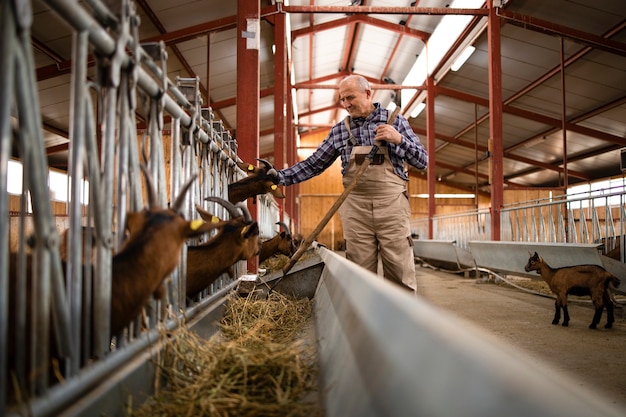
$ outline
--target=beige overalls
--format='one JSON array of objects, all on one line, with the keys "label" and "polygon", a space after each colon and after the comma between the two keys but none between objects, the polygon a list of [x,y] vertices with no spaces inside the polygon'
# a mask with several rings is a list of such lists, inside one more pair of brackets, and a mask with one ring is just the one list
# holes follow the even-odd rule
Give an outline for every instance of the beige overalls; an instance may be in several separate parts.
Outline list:
[{"label": "beige overalls", "polygon": [[[382,260],[384,278],[412,291],[406,284],[412,284],[415,279],[414,256],[410,231],[410,207],[406,192],[406,181],[395,174],[386,146],[379,146],[379,154],[385,159],[379,164],[371,163],[362,175],[353,190],[338,210],[342,221],[346,246],[346,258],[377,274],[379,252]],[[354,146],[350,156],[348,170],[343,179],[344,188],[350,183],[358,169],[359,163],[363,161],[363,155],[367,155],[373,146]]]}]

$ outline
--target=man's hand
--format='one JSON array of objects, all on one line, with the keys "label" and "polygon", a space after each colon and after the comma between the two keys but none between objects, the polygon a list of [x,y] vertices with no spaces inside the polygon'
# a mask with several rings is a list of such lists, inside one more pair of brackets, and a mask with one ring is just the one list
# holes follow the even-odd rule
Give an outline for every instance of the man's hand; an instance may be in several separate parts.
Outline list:
[{"label": "man's hand", "polygon": [[389,143],[392,143],[397,145],[401,143],[402,139],[402,135],[392,126],[388,124],[381,124],[376,126],[374,130],[375,134],[375,141],[385,141]]}]

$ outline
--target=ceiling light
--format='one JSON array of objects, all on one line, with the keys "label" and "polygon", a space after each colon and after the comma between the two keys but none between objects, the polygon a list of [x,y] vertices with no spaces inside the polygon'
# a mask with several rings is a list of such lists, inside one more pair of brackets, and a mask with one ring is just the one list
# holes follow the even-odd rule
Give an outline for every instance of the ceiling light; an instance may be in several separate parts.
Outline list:
[{"label": "ceiling light", "polygon": [[[432,33],[423,50],[417,58],[413,66],[402,84],[405,85],[422,85],[428,76],[438,67],[440,62],[453,45],[461,35],[473,18],[471,15],[445,15]],[[485,2],[484,0],[455,0],[450,7],[455,8],[481,8]],[[417,90],[411,89],[403,89],[401,102],[408,103],[415,94]]]},{"label": "ceiling light", "polygon": [[475,46],[469,45],[468,47],[463,50],[463,51],[455,61],[450,68],[452,72],[453,71],[458,71],[467,60],[472,55],[475,50]]}]

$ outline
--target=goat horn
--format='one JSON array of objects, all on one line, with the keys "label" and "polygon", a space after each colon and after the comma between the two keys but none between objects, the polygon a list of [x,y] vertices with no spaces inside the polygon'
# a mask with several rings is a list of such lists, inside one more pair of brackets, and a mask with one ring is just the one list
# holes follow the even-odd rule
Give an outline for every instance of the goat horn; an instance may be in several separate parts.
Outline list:
[{"label": "goat horn", "polygon": [[267,170],[275,168],[267,161],[267,160],[259,158],[255,158],[259,161],[264,164],[264,165]]},{"label": "goat horn", "polygon": [[231,217],[231,218],[235,218],[240,217],[240,215],[237,209],[237,207],[230,202],[220,197],[214,196],[210,196],[205,198],[205,201],[212,201],[217,203],[223,206],[229,213]]},{"label": "goat horn", "polygon": [[274,223],[281,226],[282,226],[286,232],[287,232],[290,237],[291,235],[290,230],[288,226],[283,222],[279,221],[279,222]]},{"label": "goat horn", "polygon": [[172,210],[177,211],[175,212],[180,212],[181,209],[184,201],[184,197],[187,192],[191,186],[193,182],[197,177],[197,173],[195,173],[191,175],[191,176],[182,187],[180,192],[172,206]]},{"label": "goat horn", "polygon": [[147,186],[148,202],[148,206],[151,208],[159,206],[157,196],[152,177],[151,176],[147,168],[143,163],[139,166],[144,174]]},{"label": "goat horn", "polygon": [[249,224],[253,223],[252,217],[245,202],[237,202],[236,207],[240,208],[243,214],[244,218],[244,223]]}]

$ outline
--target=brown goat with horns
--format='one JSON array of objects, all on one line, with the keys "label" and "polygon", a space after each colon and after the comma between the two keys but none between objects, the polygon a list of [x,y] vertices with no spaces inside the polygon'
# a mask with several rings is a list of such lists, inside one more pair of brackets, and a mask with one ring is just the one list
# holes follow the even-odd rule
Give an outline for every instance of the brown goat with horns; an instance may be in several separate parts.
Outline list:
[{"label": "brown goat with horns", "polygon": [[267,161],[263,159],[257,159],[264,165],[260,168],[250,164],[242,162],[237,162],[238,167],[248,174],[246,177],[236,182],[229,184],[228,189],[228,198],[231,203],[235,203],[247,200],[249,198],[261,194],[271,193],[276,198],[286,198],[278,184],[278,175],[276,169]]},{"label": "brown goat with horns", "polygon": [[288,227],[284,222],[276,222],[277,225],[281,226],[284,230],[280,232],[272,238],[262,242],[261,249],[259,256],[259,263],[261,263],[275,254],[282,254],[288,256],[292,256],[296,250],[295,243]]},{"label": "brown goat with horns", "polygon": [[[197,176],[191,177],[182,187],[180,193],[170,208],[163,208],[159,206],[153,183],[146,169],[142,166],[147,183],[148,207],[140,212],[128,212],[126,222],[127,236],[120,249],[112,258],[110,314],[110,334],[113,336],[120,333],[139,313],[151,296],[161,294],[160,290],[164,280],[175,268],[179,260],[179,253],[188,238],[198,236],[221,226],[225,223],[205,222],[201,220],[186,221],[180,211],[186,193]],[[16,340],[17,332],[26,332],[26,346],[31,346],[28,340],[29,330],[16,327],[14,318],[18,307],[16,303],[17,297],[12,295],[9,299],[9,313],[8,340]],[[36,289],[31,287],[33,270],[33,255],[27,253],[26,262],[26,299],[29,306],[44,295],[35,293]],[[12,253],[10,257],[9,274],[9,294],[15,294],[18,283],[18,254]],[[51,332],[49,342],[50,358],[62,359],[56,349],[58,344],[55,335]],[[30,364],[26,367],[34,367],[29,374],[33,378],[38,372],[45,372],[49,364]],[[9,342],[8,356],[13,358],[15,345]],[[64,274],[67,254],[61,253]],[[33,320],[30,316],[31,309],[27,309],[26,324]],[[83,261],[85,268],[90,268],[90,258]],[[14,372],[11,363],[7,372]],[[22,388],[24,381],[19,381],[18,385]],[[9,394],[9,401],[14,400]]]},{"label": "brown goat with horns", "polygon": [[567,299],[568,294],[579,296],[590,295],[595,309],[595,313],[589,328],[595,329],[601,318],[605,306],[607,311],[607,321],[604,328],[611,328],[614,321],[614,305],[608,288],[611,284],[616,287],[620,285],[620,279],[598,265],[582,265],[552,269],[536,252],[530,256],[525,268],[526,273],[535,269],[549,286],[551,290],[556,296],[554,318],[552,324],[559,324],[562,308],[563,312],[563,319],[562,326],[568,326],[570,317],[568,312]]},{"label": "brown goat with horns", "polygon": [[[259,228],[257,223],[253,221],[245,203],[239,203],[235,205],[218,197],[211,196],[204,200],[217,202],[226,208],[232,219],[224,221],[217,234],[204,244],[188,247],[187,254],[187,265],[186,294],[188,298],[192,298],[206,288],[227,271],[231,274],[231,268],[237,261],[249,259],[259,254],[260,249]],[[196,207],[202,218],[209,222],[214,221],[215,217],[197,205]]]}]

